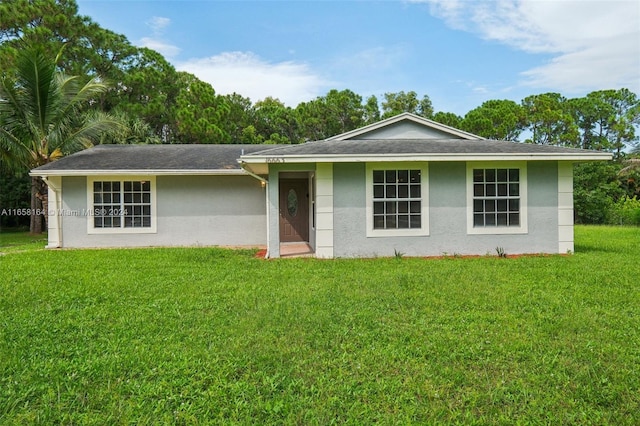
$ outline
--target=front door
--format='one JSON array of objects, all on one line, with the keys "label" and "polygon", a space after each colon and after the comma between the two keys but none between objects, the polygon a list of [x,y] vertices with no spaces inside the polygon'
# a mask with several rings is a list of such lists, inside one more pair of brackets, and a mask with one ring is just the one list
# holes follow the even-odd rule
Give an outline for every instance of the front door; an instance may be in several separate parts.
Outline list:
[{"label": "front door", "polygon": [[280,242],[309,242],[309,215],[308,211],[309,203],[308,179],[281,179],[279,183],[279,205],[280,227]]}]

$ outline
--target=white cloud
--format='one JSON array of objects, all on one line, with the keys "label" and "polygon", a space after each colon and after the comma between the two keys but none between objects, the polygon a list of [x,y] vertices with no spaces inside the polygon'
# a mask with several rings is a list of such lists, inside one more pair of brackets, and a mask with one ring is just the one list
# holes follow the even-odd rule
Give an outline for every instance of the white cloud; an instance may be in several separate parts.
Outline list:
[{"label": "white cloud", "polygon": [[154,33],[158,34],[163,32],[165,28],[169,26],[171,22],[170,18],[154,16],[146,23],[153,31]]},{"label": "white cloud", "polygon": [[177,64],[176,68],[181,71],[186,71],[211,84],[217,93],[222,94],[237,93],[245,97],[249,97],[253,102],[269,97],[277,98],[285,104],[294,107],[301,102],[305,102],[320,96],[329,83],[318,75],[305,63],[289,61],[274,63],[267,62],[251,52],[225,52],[214,56],[205,58],[196,58]]},{"label": "white cloud", "polygon": [[381,46],[365,49],[354,53],[348,56],[344,56],[338,59],[338,64],[346,69],[360,69],[369,72],[372,70],[384,70],[396,67],[399,62],[405,59],[407,55],[407,47],[401,43],[396,45],[387,47]]},{"label": "white cloud", "polygon": [[143,37],[139,42],[140,45],[156,51],[160,53],[164,56],[168,58],[172,58],[179,54],[181,50],[179,47],[166,43],[159,39],[155,39],[150,37]]},{"label": "white cloud", "polygon": [[497,41],[530,53],[548,53],[554,56],[552,61],[523,73],[526,85],[565,92],[626,87],[635,91],[640,91],[640,3],[634,0],[582,0],[544,1],[522,0],[471,1],[455,0],[422,0],[429,3],[432,14],[445,20],[451,27],[477,33],[486,39]]},{"label": "white cloud", "polygon": [[170,18],[154,16],[150,20],[146,22],[146,25],[151,28],[154,37],[144,37],[139,40],[138,44],[156,51],[168,58],[174,57],[180,53],[181,49],[178,47],[164,41],[162,35],[167,27],[171,24]]}]

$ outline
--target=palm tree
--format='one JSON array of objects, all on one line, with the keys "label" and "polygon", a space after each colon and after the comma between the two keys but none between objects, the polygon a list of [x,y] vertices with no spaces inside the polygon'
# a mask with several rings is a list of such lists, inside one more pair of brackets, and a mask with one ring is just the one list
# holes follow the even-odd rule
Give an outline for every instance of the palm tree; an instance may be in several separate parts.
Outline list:
[{"label": "palm tree", "polygon": [[[5,72],[0,78],[0,166],[9,170],[23,172],[48,163],[68,154],[90,146],[106,133],[118,131],[123,127],[121,121],[103,112],[90,110],[95,97],[107,89],[107,85],[96,77],[83,85],[78,76],[66,76],[55,68],[61,54],[52,61],[40,47],[29,46],[19,51],[13,72],[9,74]],[[31,212],[47,211],[47,188],[40,177],[31,177]],[[32,214],[30,228],[31,233],[41,233],[46,216]]]}]

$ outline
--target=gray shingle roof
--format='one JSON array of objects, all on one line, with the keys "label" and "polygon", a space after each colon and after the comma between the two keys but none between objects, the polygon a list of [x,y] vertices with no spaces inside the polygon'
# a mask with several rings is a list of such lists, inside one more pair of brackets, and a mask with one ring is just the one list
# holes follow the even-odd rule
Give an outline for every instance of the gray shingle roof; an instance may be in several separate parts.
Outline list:
[{"label": "gray shingle roof", "polygon": [[560,147],[491,140],[435,139],[423,139],[389,140],[369,139],[365,140],[326,140],[294,145],[242,145],[238,144],[218,145],[100,145],[74,154],[35,169],[31,173],[79,171],[171,171],[175,170],[190,171],[241,170],[238,160],[242,157],[246,161],[265,162],[264,158],[284,156],[301,157],[345,156],[343,157],[398,155],[472,155],[477,154],[486,155],[559,155],[578,156],[586,154],[605,154],[600,152]]},{"label": "gray shingle roof", "polygon": [[245,158],[259,156],[310,156],[343,155],[347,156],[356,155],[395,155],[404,154],[408,155],[449,154],[578,154],[593,152],[580,149],[492,140],[435,139],[407,139],[403,140],[393,139],[367,139],[365,140],[328,140],[306,143],[298,145],[283,145],[262,151],[247,154]]},{"label": "gray shingle roof", "polygon": [[265,149],[266,145],[233,145],[100,145],[71,155],[37,168],[35,172],[46,171],[97,170],[224,170],[241,169],[237,161],[244,152],[246,154]]}]

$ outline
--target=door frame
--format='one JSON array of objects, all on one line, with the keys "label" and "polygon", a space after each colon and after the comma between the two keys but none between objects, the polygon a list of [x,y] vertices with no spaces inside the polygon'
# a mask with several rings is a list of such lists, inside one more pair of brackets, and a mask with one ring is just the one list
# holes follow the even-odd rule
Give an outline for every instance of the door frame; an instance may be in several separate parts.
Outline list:
[{"label": "door frame", "polygon": [[301,242],[307,242],[315,251],[315,194],[314,187],[315,173],[311,171],[297,172],[288,172],[284,171],[279,173],[278,180],[277,203],[278,221],[278,239],[279,243],[284,243],[281,238],[283,230],[282,231],[281,210],[281,197],[285,195],[281,193],[281,183],[284,181],[291,180],[306,181],[306,191],[305,196],[307,217],[306,221],[307,231],[307,238]]}]

